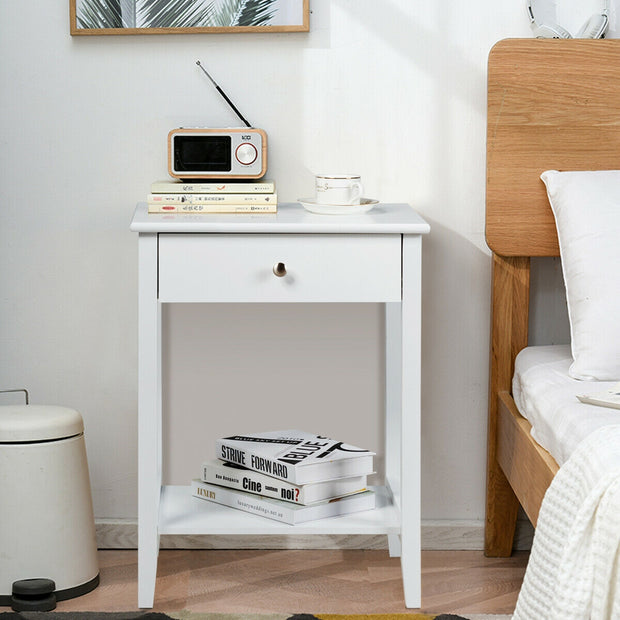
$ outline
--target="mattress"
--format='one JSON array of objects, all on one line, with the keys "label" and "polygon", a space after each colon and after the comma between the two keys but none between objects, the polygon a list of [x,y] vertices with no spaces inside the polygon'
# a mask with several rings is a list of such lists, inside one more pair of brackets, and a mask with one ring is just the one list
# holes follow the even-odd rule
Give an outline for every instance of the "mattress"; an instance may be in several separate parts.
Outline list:
[{"label": "mattress", "polygon": [[569,345],[554,345],[527,347],[518,354],[515,363],[515,373],[513,379],[513,397],[520,412],[532,425],[531,433],[534,440],[551,454],[560,466],[566,461],[581,441],[599,427],[620,423],[620,410],[582,403],[577,398],[576,394],[589,394],[602,392],[618,382],[595,382],[575,380],[569,376],[568,372],[572,359]]}]

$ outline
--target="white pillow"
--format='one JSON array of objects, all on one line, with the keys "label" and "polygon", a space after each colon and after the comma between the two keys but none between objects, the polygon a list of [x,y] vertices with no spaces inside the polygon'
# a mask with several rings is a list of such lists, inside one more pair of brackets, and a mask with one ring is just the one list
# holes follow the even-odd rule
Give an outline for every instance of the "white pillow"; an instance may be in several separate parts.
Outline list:
[{"label": "white pillow", "polygon": [[620,380],[620,170],[564,172],[551,170],[543,173],[541,177],[546,186],[549,199],[556,221],[569,313],[573,362],[568,373],[575,379],[588,380]]}]

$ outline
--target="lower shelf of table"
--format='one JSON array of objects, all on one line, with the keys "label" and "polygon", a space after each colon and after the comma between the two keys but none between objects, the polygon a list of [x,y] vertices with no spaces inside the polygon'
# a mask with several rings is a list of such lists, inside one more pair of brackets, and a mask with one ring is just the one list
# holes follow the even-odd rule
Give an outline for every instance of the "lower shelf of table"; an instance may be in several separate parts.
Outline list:
[{"label": "lower shelf of table", "polygon": [[287,524],[193,497],[189,486],[163,486],[161,492],[159,526],[159,535],[237,535],[334,534],[400,534],[401,528],[400,510],[393,503],[385,486],[370,487],[376,494],[376,509],[348,515],[328,518],[295,525]]}]

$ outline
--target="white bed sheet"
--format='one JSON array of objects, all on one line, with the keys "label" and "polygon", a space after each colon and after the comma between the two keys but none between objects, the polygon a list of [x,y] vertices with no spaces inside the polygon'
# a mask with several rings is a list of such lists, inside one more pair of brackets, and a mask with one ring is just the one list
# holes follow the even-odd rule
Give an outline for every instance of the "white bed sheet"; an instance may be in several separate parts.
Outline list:
[{"label": "white bed sheet", "polygon": [[560,466],[565,462],[582,440],[599,427],[620,423],[620,410],[581,403],[577,398],[576,394],[590,394],[604,391],[618,382],[595,382],[574,380],[567,373],[572,360],[570,345],[554,345],[527,347],[518,354],[515,363],[515,373],[513,379],[513,396],[518,409],[532,426],[531,436],[553,456]]}]

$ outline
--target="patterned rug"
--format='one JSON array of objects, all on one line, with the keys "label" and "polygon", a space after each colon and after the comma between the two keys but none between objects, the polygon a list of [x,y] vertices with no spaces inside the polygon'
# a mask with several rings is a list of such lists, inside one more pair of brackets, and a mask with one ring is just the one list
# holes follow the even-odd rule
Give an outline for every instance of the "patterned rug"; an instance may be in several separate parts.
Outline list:
[{"label": "patterned rug", "polygon": [[510,620],[510,615],[484,615],[476,614],[465,617],[452,614],[422,614],[418,613],[374,614],[284,614],[280,613],[266,614],[199,613],[186,611],[172,612],[168,614],[153,612],[116,612],[112,613],[88,612],[10,612],[0,612],[0,620],[169,620]]}]

